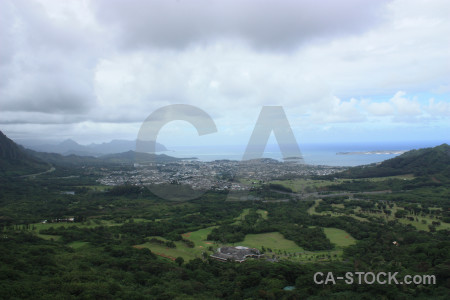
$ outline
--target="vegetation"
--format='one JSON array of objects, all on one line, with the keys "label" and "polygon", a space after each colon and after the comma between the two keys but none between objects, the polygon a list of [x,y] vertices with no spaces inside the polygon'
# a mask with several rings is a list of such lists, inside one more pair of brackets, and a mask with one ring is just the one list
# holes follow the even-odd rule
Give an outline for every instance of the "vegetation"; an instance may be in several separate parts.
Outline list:
[{"label": "vegetation", "polygon": [[[380,165],[383,171],[367,171],[377,167],[358,168],[342,174],[340,179],[326,177],[293,179],[261,185],[253,191],[265,200],[241,201],[227,201],[227,193],[210,191],[188,202],[161,200],[146,188],[128,185],[105,188],[96,182],[102,172],[118,170],[125,167],[115,163],[102,165],[83,164],[55,164],[52,172],[30,177],[4,172],[0,177],[0,299],[215,299],[219,298],[238,299],[406,299],[410,298],[447,299],[450,291],[450,185],[450,178],[446,161],[447,145],[432,150],[419,150]],[[312,279],[317,271],[338,274],[349,272],[400,272],[399,277],[408,274],[434,274],[437,279],[436,285],[345,285],[343,281],[333,285],[316,285]],[[222,245],[238,245],[259,248],[267,259],[250,259],[241,264],[215,261],[209,255]],[[49,164],[35,160],[36,165],[23,164],[26,174],[34,174],[34,166],[44,166],[47,171]],[[315,196],[305,195],[309,184]],[[18,149],[13,147],[1,155],[9,155]],[[405,177],[391,177],[400,174],[415,174]],[[18,162],[28,160],[27,156],[21,156]],[[430,155],[442,162],[440,167]],[[283,290],[287,286],[296,287],[290,291]],[[367,174],[375,174],[377,178],[367,178]]]}]

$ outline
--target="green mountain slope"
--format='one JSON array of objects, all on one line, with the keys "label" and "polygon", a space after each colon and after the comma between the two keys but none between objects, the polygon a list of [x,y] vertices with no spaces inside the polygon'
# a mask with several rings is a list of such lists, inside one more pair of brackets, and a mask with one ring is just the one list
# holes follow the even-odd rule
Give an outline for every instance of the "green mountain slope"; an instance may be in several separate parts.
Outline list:
[{"label": "green mountain slope", "polygon": [[407,174],[413,174],[417,176],[430,175],[437,174],[450,175],[450,146],[447,144],[443,144],[432,148],[425,148],[416,150],[412,150],[396,157],[382,162],[378,164],[373,164],[366,166],[360,166],[351,168],[344,172],[337,174],[337,177],[346,178],[356,178],[379,177],[400,175]]},{"label": "green mountain slope", "polygon": [[42,161],[37,158],[30,155],[26,152],[24,148],[20,147],[0,131],[0,176],[14,176],[31,174],[36,173],[43,172],[49,169],[50,167],[48,164]]},{"label": "green mountain slope", "polygon": [[111,154],[98,157],[87,156],[69,155],[65,156],[60,154],[53,153],[39,152],[27,149],[26,151],[28,154],[48,163],[58,166],[64,166],[68,167],[85,165],[96,166],[101,166],[113,164],[114,165],[133,165],[134,163],[163,162],[172,162],[182,160],[182,159],[173,157],[163,154],[155,154],[139,153],[132,151],[114,154]]}]

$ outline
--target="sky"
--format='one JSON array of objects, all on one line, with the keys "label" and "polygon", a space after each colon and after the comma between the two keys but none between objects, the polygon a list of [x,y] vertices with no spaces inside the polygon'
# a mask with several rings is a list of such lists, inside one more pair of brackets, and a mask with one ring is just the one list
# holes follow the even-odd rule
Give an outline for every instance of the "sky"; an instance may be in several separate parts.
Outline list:
[{"label": "sky", "polygon": [[373,143],[421,141],[450,142],[450,4],[448,0],[394,0],[390,1],[356,0],[335,1],[327,0],[236,0],[229,1],[207,0],[152,0],[148,1],[88,0],[1,0],[0,8],[0,130],[17,141],[29,139],[63,140],[69,138],[83,144],[121,139],[135,139],[144,120],[156,110],[172,104],[188,104],[203,110],[211,117],[218,130],[200,137],[192,125],[184,121],[174,121],[162,127],[157,140],[166,145],[245,145],[249,140],[263,106],[282,106],[298,143]]}]

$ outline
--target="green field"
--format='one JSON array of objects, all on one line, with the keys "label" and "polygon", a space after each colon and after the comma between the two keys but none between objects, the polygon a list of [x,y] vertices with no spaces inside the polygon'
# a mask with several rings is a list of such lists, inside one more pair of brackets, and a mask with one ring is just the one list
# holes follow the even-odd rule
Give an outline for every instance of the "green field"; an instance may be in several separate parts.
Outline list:
[{"label": "green field", "polygon": [[[381,217],[387,221],[391,221],[396,220],[401,223],[407,225],[411,225],[420,230],[429,231],[429,225],[431,225],[433,221],[438,221],[437,219],[431,218],[431,216],[416,216],[412,214],[408,214],[407,217],[413,217],[414,219],[417,217],[418,221],[415,220],[413,221],[403,218],[395,218],[395,212],[401,208],[394,204],[394,207],[391,208],[391,214],[387,215],[383,213],[379,213],[363,212],[359,206],[353,211],[356,213],[363,214],[364,216]],[[315,204],[309,208],[307,212],[311,215],[329,215],[337,217],[344,215],[339,213],[328,211],[316,212],[315,208],[319,205],[319,203],[323,200],[319,199],[315,200]],[[450,223],[441,222],[441,224],[436,226],[436,230],[450,229]],[[368,221],[368,219],[357,216],[353,214],[348,214],[346,215],[361,221]],[[344,204],[332,204],[333,207],[344,208]],[[426,221],[425,225],[422,221]]]},{"label": "green field", "polygon": [[356,243],[356,241],[350,234],[343,230],[335,228],[324,228],[324,231],[328,239],[338,247],[346,247],[352,245]]},{"label": "green field", "polygon": [[[309,192],[313,192],[320,188],[331,185],[340,184],[346,182],[352,181],[352,179],[346,179],[324,180],[317,180],[298,178],[300,179],[278,180],[274,180],[269,183],[280,184],[291,189],[293,192],[298,193]],[[361,180],[367,180],[375,182],[385,181],[390,179],[411,180],[415,178],[413,174],[406,174],[404,175],[390,176],[384,177],[366,178],[361,178]],[[245,181],[241,181],[244,183],[249,183]]]},{"label": "green field", "polygon": [[[161,256],[168,256],[169,259],[174,259],[178,257],[182,257],[186,261],[191,260],[195,258],[201,258],[204,251],[208,254],[212,254],[212,252],[207,250],[211,245],[214,249],[218,247],[218,245],[212,241],[205,240],[214,227],[209,227],[195,231],[182,234],[183,238],[191,240],[195,243],[195,247],[191,248],[187,247],[183,242],[179,241],[174,242],[177,248],[170,248],[159,244],[147,242],[143,244],[137,245],[134,247],[141,248],[148,248],[154,253]],[[159,237],[154,237],[161,240],[166,241],[166,239]]]},{"label": "green field", "polygon": [[251,234],[247,234],[243,242],[236,243],[236,245],[240,245],[248,247],[261,249],[263,245],[266,249],[270,248],[273,250],[277,250],[286,251],[292,253],[301,252],[305,250],[294,243],[293,241],[285,239],[281,233],[277,232],[270,232],[272,233]]},{"label": "green field", "polygon": [[[308,214],[313,215],[330,215],[336,217],[341,216],[345,215],[338,213],[329,211],[318,212],[317,213],[315,209],[319,204],[322,200],[323,199],[317,199],[316,201],[315,199],[315,204],[313,205],[307,210]],[[347,216],[349,216],[357,220],[362,221],[368,221],[367,219],[351,214],[344,214]]]},{"label": "green field", "polygon": [[[234,244],[245,246],[262,250],[262,246],[266,250],[265,254],[267,258],[287,259],[288,260],[301,262],[314,261],[322,261],[337,260],[342,259],[343,247],[353,244],[357,241],[343,230],[332,228],[325,228],[325,233],[330,240],[337,245],[336,249],[325,251],[307,251],[292,241],[285,239],[281,233],[277,232],[254,234],[247,234],[243,242]],[[269,253],[268,249],[272,250]]]},{"label": "green field", "polygon": [[78,249],[84,246],[89,244],[89,242],[75,241],[76,242],[69,243],[68,246],[74,248],[74,249]]},{"label": "green field", "polygon": [[202,229],[193,232],[182,234],[183,238],[189,239],[195,243],[195,248],[206,248],[213,245],[214,242],[210,241],[207,241],[207,237],[211,232],[214,227],[210,227]]},{"label": "green field", "polygon": [[345,179],[340,179],[335,181],[327,180],[319,180],[303,179],[299,178],[301,179],[279,180],[271,181],[271,183],[278,184],[280,184],[286,187],[291,189],[292,191],[297,193],[308,192],[313,192],[317,190],[318,188],[334,184],[342,183],[343,182],[347,180]]},{"label": "green field", "polygon": [[45,240],[52,240],[57,241],[61,239],[61,236],[57,235],[53,235],[41,234],[37,234],[37,236]]}]

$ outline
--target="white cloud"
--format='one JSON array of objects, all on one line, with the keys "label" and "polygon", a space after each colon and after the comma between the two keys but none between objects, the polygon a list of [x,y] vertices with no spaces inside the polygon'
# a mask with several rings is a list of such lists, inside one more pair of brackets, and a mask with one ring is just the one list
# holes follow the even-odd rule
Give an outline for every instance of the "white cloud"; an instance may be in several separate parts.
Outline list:
[{"label": "white cloud", "polygon": [[[57,1],[39,0],[38,2],[0,1],[0,76],[5,79],[0,82],[0,124],[11,132],[22,132],[28,123],[44,124],[70,135],[86,136],[86,130],[100,130],[105,138],[127,129],[131,139],[136,135],[135,126],[156,109],[167,104],[182,103],[196,105],[212,115],[223,135],[245,140],[251,131],[262,105],[283,105],[293,126],[307,126],[313,130],[339,123],[350,130],[357,121],[360,125],[382,124],[396,127],[396,122],[424,124],[437,121],[442,127],[449,115],[448,87],[450,52],[442,37],[450,36],[450,20],[445,13],[450,9],[449,1],[394,0],[387,3],[375,1],[329,1],[319,7],[316,1],[292,1],[284,2],[264,0],[256,10],[254,1],[193,1],[161,1],[129,2],[103,1]],[[37,133],[37,127],[27,126],[31,136]],[[188,11],[171,10],[180,6]]]},{"label": "white cloud", "polygon": [[422,114],[422,111],[420,105],[416,99],[412,99],[412,100],[405,98],[406,93],[402,91],[400,91],[395,94],[393,98],[389,99],[395,109],[397,115],[406,116],[416,116]]}]

